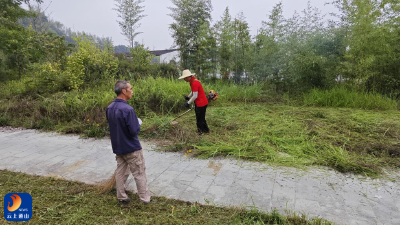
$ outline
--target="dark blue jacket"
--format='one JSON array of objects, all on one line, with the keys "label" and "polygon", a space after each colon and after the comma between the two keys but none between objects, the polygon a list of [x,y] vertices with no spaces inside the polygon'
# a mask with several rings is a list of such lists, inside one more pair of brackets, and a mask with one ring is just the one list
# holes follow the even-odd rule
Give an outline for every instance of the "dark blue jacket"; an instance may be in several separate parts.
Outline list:
[{"label": "dark blue jacket", "polygon": [[106,114],[109,126],[112,147],[114,154],[125,154],[133,152],[142,149],[141,145],[139,141],[138,135],[140,131],[140,126],[135,112],[133,108],[125,101],[121,99],[116,99],[108,106]]}]

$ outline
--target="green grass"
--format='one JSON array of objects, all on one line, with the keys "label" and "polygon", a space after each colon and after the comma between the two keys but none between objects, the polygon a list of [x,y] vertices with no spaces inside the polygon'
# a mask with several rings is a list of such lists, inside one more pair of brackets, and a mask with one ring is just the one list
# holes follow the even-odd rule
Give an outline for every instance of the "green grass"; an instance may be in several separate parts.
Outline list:
[{"label": "green grass", "polygon": [[[100,83],[86,84],[87,88],[80,90],[74,90],[67,92],[49,93],[39,94],[35,92],[28,91],[26,87],[30,85],[30,81],[25,78],[0,84],[0,121],[0,125],[18,126],[35,129],[52,130],[65,133],[79,133],[91,137],[102,137],[108,133],[107,122],[105,116],[105,109],[112,102],[115,97],[113,90],[113,86],[116,80],[105,80]],[[135,109],[138,115],[142,118],[158,117],[160,115],[168,115],[179,112],[184,109],[183,105],[184,101],[182,95],[187,95],[190,91],[189,84],[182,80],[164,78],[160,78],[146,77],[148,78],[132,81],[134,96],[129,102]],[[217,102],[239,101],[259,101],[262,90],[262,86],[253,85],[255,86],[246,87],[218,82],[214,85],[203,84],[206,91],[213,89],[218,90],[221,99]]]},{"label": "green grass", "polygon": [[380,95],[376,93],[369,93],[352,91],[345,88],[334,88],[330,90],[322,90],[314,89],[304,96],[304,104],[308,106],[317,106],[340,107],[366,109],[392,110],[397,109],[397,101],[391,99]]},{"label": "green grass", "polygon": [[[145,123],[143,131],[148,137],[172,140],[175,144],[168,150],[175,151],[184,151],[191,148],[194,155],[201,157],[231,156],[238,159],[266,162],[275,165],[281,165],[295,167],[302,167],[310,165],[328,166],[341,172],[349,172],[371,176],[376,176],[381,174],[383,168],[400,168],[400,124],[398,111],[380,111],[338,108],[301,107],[259,103],[237,104],[218,106],[211,105],[207,111],[207,120],[212,133],[198,137],[195,132],[195,117],[193,112],[178,119],[178,125],[161,129],[153,124],[162,124],[162,118],[156,118]],[[167,117],[165,122],[173,118]]]},{"label": "green grass", "polygon": [[[129,206],[120,207],[117,201],[115,191],[105,194],[99,194],[97,187],[93,185],[89,185],[77,182],[62,180],[50,177],[44,177],[34,176],[2,170],[0,170],[0,196],[4,196],[8,193],[28,193],[32,196],[33,202],[33,216],[29,223],[32,224],[285,224],[304,225],[308,224],[313,225],[331,224],[330,222],[317,218],[308,219],[303,215],[293,215],[285,216],[279,215],[276,211],[269,213],[263,213],[254,209],[248,210],[241,208],[234,208],[218,207],[210,205],[201,205],[197,203],[193,203],[153,196],[150,204],[145,205],[140,202],[137,195],[132,193],[128,193],[132,201]],[[2,215],[0,218],[0,224],[15,224],[5,220]],[[3,211],[3,204],[0,204],[0,210]]]}]

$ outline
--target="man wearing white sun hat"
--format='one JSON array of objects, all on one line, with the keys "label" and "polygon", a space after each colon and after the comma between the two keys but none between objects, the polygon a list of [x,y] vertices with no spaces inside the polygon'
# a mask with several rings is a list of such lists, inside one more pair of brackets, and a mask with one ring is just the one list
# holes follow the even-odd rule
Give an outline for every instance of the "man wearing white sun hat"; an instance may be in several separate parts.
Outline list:
[{"label": "man wearing white sun hat", "polygon": [[190,104],[194,102],[195,106],[196,119],[197,129],[198,134],[201,135],[204,133],[209,133],[209,129],[205,118],[207,106],[208,106],[208,100],[205,93],[203,88],[200,82],[194,77],[195,73],[191,73],[190,70],[184,70],[179,78],[179,79],[183,79],[187,82],[189,82],[191,87],[191,91],[189,95],[185,96],[185,100],[188,100],[188,102],[185,102],[185,107],[189,108]]}]

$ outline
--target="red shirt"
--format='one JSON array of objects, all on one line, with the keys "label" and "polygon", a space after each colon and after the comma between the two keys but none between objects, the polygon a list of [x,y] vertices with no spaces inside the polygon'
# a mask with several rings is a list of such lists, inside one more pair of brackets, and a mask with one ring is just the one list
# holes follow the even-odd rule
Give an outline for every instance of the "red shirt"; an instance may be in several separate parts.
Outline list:
[{"label": "red shirt", "polygon": [[202,107],[208,105],[208,100],[201,84],[200,81],[199,81],[193,76],[190,81],[190,85],[191,87],[192,93],[194,92],[198,92],[198,96],[196,100],[195,101],[196,106],[198,107]]}]

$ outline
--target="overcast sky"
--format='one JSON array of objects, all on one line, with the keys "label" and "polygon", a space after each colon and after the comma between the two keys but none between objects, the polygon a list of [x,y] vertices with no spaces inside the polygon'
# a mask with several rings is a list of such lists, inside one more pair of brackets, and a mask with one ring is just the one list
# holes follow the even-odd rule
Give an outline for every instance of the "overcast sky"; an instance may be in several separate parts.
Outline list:
[{"label": "overcast sky", "polygon": [[[52,19],[61,23],[75,31],[84,31],[102,37],[111,37],[114,45],[128,45],[126,39],[121,33],[117,20],[118,20],[117,13],[113,8],[115,8],[115,0],[44,0],[42,7],[47,9],[45,13]],[[141,27],[137,30],[144,33],[138,35],[135,40],[143,44],[153,50],[167,49],[174,45],[170,34],[169,25],[173,22],[171,17],[167,15],[171,12],[167,7],[173,6],[170,0],[145,0],[144,5],[144,12],[147,16],[141,20]],[[242,11],[250,27],[250,34],[254,36],[261,25],[261,21],[266,21],[272,9],[280,0],[212,0],[213,10],[212,14],[213,24],[220,19],[227,5],[233,18]],[[306,8],[308,0],[282,0],[283,6],[283,11],[286,18],[291,17],[295,11],[300,12]],[[310,0],[312,6],[319,8],[323,14],[328,14],[336,9],[331,5],[325,5],[326,2],[331,2],[331,0]]]}]

